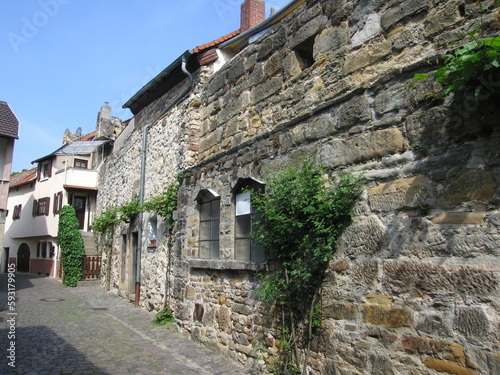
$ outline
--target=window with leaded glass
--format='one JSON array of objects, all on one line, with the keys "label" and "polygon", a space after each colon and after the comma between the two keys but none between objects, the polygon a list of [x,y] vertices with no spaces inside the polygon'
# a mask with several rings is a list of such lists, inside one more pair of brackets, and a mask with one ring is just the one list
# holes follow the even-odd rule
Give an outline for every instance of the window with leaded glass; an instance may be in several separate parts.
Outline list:
[{"label": "window with leaded glass", "polygon": [[220,196],[216,193],[209,189],[203,189],[198,195],[197,199],[199,206],[200,218],[199,241],[199,257],[205,259],[219,259],[219,237],[220,215]]}]

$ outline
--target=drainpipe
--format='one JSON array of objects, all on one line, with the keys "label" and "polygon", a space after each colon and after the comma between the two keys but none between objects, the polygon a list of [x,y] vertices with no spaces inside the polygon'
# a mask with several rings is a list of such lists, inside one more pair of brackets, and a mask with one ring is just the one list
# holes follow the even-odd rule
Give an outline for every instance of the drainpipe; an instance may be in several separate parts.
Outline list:
[{"label": "drainpipe", "polygon": [[[181,68],[184,74],[188,77],[189,83],[187,87],[165,107],[161,113],[151,122],[143,128],[142,140],[141,161],[140,186],[139,187],[139,203],[142,207],[144,203],[145,176],[147,140],[148,129],[158,121],[162,116],[179,102],[186,94],[192,90],[193,84],[193,78],[191,73],[187,69],[187,64],[189,57],[194,53],[191,51],[186,51],[182,56]],[[135,306],[138,307],[140,299],[141,271],[142,234],[143,232],[143,213],[141,210],[138,215],[138,240],[136,256],[135,294]]]}]

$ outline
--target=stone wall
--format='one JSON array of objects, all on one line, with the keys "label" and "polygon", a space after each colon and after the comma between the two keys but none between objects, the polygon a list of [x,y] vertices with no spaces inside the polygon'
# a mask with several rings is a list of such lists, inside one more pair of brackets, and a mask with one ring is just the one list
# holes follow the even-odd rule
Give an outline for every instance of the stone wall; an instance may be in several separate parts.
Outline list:
[{"label": "stone wall", "polygon": [[[251,177],[265,181],[267,172],[309,154],[327,167],[332,174],[348,169],[361,174],[368,184],[355,208],[356,217],[342,236],[322,290],[323,325],[309,364],[312,373],[331,374],[497,374],[500,369],[499,335],[500,165],[498,146],[500,139],[498,97],[491,97],[480,105],[437,96],[440,88],[432,79],[413,81],[414,73],[436,71],[440,57],[455,42],[464,43],[469,32],[482,23],[484,32],[495,33],[498,28],[498,12],[488,0],[482,3],[489,9],[480,18],[477,4],[464,1],[337,1],[307,1],[215,73],[202,69],[194,92],[163,120],[172,125],[153,127],[151,137],[158,140],[148,154],[148,192],[154,192],[172,180],[177,170],[188,172],[180,189],[170,271],[163,269],[162,256],[143,254],[144,273],[148,275],[146,291],[157,288],[156,297],[141,302],[145,307],[161,309],[161,288],[166,289],[178,325],[194,338],[248,365],[260,366],[266,361],[271,364],[278,350],[277,311],[258,300],[256,271],[264,269],[261,263],[234,261],[234,196],[232,190],[238,178]],[[207,187],[221,196],[220,260],[198,260],[199,212],[195,196]],[[100,199],[111,202],[115,199],[111,186],[122,177],[133,183],[138,180],[138,142],[140,130],[135,132],[102,174],[108,185]],[[176,168],[169,169],[157,161],[174,159]],[[165,243],[157,251],[168,256]],[[126,191],[125,196],[130,200],[134,190]],[[150,264],[160,262],[156,271]],[[116,260],[111,270],[119,270]]]}]

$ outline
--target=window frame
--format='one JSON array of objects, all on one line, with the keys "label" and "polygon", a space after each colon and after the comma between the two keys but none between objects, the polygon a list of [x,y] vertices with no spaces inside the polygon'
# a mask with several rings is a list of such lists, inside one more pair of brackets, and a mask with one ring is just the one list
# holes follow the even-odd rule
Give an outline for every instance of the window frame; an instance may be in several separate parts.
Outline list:
[{"label": "window frame", "polygon": [[[198,257],[201,259],[220,259],[220,237],[221,199],[219,194],[210,189],[203,189],[197,194],[196,201],[198,202],[199,216],[198,252]],[[203,245],[207,246],[208,251],[202,251]]]},{"label": "window frame", "polygon": [[57,214],[61,211],[62,207],[63,199],[63,192],[61,191],[57,193],[54,193],[53,212],[53,214]]},{"label": "window frame", "polygon": [[50,197],[45,197],[33,201],[33,216],[48,216],[49,214],[50,208]]},{"label": "window frame", "polygon": [[17,220],[21,218],[22,204],[19,204],[14,206],[13,215],[13,220]]},{"label": "window frame", "polygon": [[[75,158],[74,160],[73,167],[76,168],[84,169],[88,169],[88,160]],[[78,165],[76,165],[80,163],[84,165],[85,166]]]},{"label": "window frame", "polygon": [[[234,213],[234,259],[239,261],[254,262],[265,262],[267,259],[267,253],[265,248],[261,245],[255,242],[252,238],[252,233],[256,219],[259,214],[255,209],[251,202],[251,190],[256,191],[265,189],[264,183],[251,177],[239,178],[233,189],[234,203],[235,212]],[[245,200],[249,200],[248,206],[238,199],[244,196]],[[243,208],[243,212],[237,212]]]}]

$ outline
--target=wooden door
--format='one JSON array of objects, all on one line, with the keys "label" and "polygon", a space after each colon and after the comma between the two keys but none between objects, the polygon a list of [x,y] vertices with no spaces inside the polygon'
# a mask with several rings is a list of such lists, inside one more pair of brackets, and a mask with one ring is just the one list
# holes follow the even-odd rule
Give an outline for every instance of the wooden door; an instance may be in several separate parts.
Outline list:
[{"label": "wooden door", "polygon": [[82,196],[75,196],[73,202],[73,207],[75,208],[77,219],[78,217],[79,223],[79,230],[83,230],[85,226],[86,201],[86,197]]},{"label": "wooden door", "polygon": [[22,243],[19,248],[18,250],[17,259],[17,271],[20,272],[29,272],[30,266],[30,250],[29,246],[25,243]]}]

